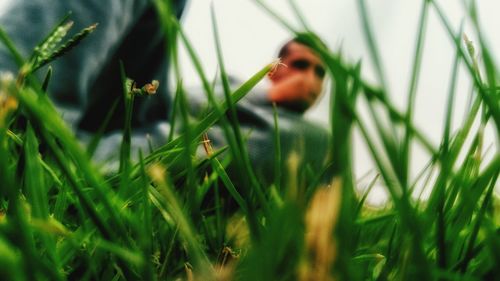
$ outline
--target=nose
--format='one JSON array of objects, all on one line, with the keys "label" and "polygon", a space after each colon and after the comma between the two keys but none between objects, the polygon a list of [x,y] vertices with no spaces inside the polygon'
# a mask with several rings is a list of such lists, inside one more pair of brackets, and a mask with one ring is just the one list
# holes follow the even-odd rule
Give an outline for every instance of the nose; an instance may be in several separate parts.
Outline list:
[{"label": "nose", "polygon": [[315,79],[319,78],[315,75],[314,68],[315,67],[309,67],[306,69],[304,69],[304,71],[309,78],[310,79]]}]

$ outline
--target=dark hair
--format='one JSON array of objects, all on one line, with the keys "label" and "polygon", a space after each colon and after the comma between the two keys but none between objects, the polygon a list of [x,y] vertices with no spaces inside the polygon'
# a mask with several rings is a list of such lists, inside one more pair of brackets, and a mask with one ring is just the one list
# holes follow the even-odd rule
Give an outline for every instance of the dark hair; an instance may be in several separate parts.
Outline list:
[{"label": "dark hair", "polygon": [[278,56],[280,58],[282,58],[288,55],[289,50],[288,50],[291,43],[295,42],[295,39],[291,39],[293,40],[290,40],[281,47],[279,51]]},{"label": "dark hair", "polygon": [[293,43],[297,43],[303,45],[304,45],[314,50],[315,48],[315,43],[319,43],[322,47],[327,47],[325,43],[315,35],[310,33],[298,33],[295,37],[284,44],[280,49],[278,55],[279,58],[282,58],[288,55],[289,50],[289,46]]}]

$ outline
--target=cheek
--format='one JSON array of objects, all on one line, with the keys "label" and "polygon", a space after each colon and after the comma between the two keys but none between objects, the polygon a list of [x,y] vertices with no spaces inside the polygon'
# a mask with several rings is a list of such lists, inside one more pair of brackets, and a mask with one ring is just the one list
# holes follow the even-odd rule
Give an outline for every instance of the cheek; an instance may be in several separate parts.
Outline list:
[{"label": "cheek", "polygon": [[289,69],[285,67],[281,67],[277,69],[271,76],[274,81],[278,81],[290,75]]},{"label": "cheek", "polygon": [[321,92],[323,88],[323,80],[317,79],[316,82],[316,89],[319,91],[317,92]]}]

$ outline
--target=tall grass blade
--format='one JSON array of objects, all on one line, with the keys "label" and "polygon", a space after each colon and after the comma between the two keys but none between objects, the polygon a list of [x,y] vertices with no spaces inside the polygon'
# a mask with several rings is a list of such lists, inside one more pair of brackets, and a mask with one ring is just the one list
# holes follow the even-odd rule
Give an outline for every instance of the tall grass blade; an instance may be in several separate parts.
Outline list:
[{"label": "tall grass blade", "polygon": [[371,27],[370,19],[367,10],[365,0],[358,0],[357,2],[360,14],[360,18],[362,21],[363,30],[365,38],[366,38],[370,53],[370,57],[374,64],[378,81],[382,85],[382,89],[388,89],[386,79],[384,74],[383,67],[380,57],[376,42]]},{"label": "tall grass blade", "polygon": [[406,111],[406,129],[403,143],[400,169],[398,173],[404,189],[407,190],[408,186],[408,174],[411,167],[409,166],[411,157],[410,152],[411,142],[413,138],[411,129],[408,128],[413,118],[413,114],[418,82],[420,74],[421,65],[425,35],[427,27],[427,21],[429,6],[429,1],[422,1],[422,8],[419,22],[417,36],[414,58],[412,69],[411,80],[408,92],[408,99]]}]

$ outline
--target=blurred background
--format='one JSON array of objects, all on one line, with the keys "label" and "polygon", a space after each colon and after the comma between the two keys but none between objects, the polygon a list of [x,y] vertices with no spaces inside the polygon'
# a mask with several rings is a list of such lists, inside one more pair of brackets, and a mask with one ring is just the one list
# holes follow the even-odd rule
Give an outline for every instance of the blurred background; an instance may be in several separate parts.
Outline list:
[{"label": "blurred background", "polygon": [[[216,76],[217,60],[211,24],[210,4],[215,8],[227,72],[241,80],[245,80],[276,57],[279,47],[290,38],[290,33],[252,0],[214,0],[210,1],[194,0],[188,2],[183,19],[183,27],[203,62],[204,69],[210,78]],[[366,4],[385,72],[390,96],[401,112],[405,111],[416,43],[418,23],[423,1],[367,0]],[[439,146],[443,131],[444,117],[455,48],[432,8],[429,14],[420,77],[415,104],[414,121],[435,146]],[[362,60],[364,78],[375,83],[376,79],[363,33],[357,1],[307,0],[294,0],[310,27],[335,51],[341,50],[349,62],[353,63]],[[500,16],[500,2],[495,0],[483,0],[477,2],[482,29],[497,63],[500,52]],[[462,67],[459,74],[453,119],[455,128],[461,124],[470,100],[471,83]],[[473,42],[477,42],[468,19],[464,1],[438,1],[456,30],[464,20],[464,30]],[[358,133],[354,131],[355,155],[354,164],[357,179],[372,178],[374,166]],[[263,1],[264,3],[296,26],[300,27],[288,0]],[[321,101],[307,113],[307,117],[327,126],[329,97],[327,90]],[[197,87],[200,82],[185,51],[180,56],[185,85]],[[413,145],[411,171],[414,178],[431,158],[418,145]],[[486,130],[485,150],[489,149],[491,154],[498,153],[498,141],[490,128]],[[374,203],[384,203],[385,191],[380,188],[373,191],[370,200]]]}]

